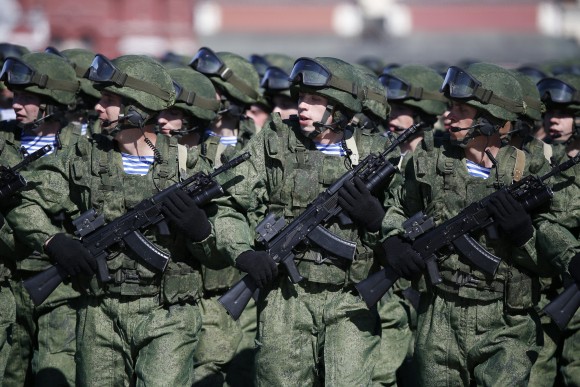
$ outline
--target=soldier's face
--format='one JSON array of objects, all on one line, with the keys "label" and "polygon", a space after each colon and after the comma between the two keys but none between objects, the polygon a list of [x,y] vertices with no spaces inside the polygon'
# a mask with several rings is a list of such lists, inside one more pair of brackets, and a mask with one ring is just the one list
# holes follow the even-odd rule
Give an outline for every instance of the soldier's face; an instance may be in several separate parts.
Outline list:
[{"label": "soldier's face", "polygon": [[262,128],[269,116],[269,113],[265,110],[259,105],[253,104],[246,110],[245,115],[253,120],[255,124],[256,128]]},{"label": "soldier's face", "polygon": [[447,118],[449,121],[449,131],[451,139],[460,141],[463,140],[468,132],[467,129],[474,125],[474,120],[477,114],[477,109],[469,105],[455,101],[452,101]]},{"label": "soldier's face", "polygon": [[38,117],[39,107],[41,102],[40,97],[34,94],[23,91],[15,91],[14,93],[12,106],[14,111],[16,115],[16,119],[19,123],[28,124],[34,122]]},{"label": "soldier's face", "polygon": [[[304,133],[309,133],[315,130],[314,122],[318,122],[322,119],[325,112],[328,101],[325,97],[319,95],[307,93],[299,93],[298,104],[298,110],[299,122],[301,129]],[[331,114],[323,124],[328,125],[332,123],[332,117]]]},{"label": "soldier's face", "polygon": [[549,136],[556,142],[561,143],[565,142],[572,137],[574,120],[571,112],[559,109],[549,109],[544,115],[544,127]]},{"label": "soldier's face", "polygon": [[273,111],[279,113],[282,119],[288,119],[292,115],[297,115],[298,110],[296,101],[289,97],[285,95],[277,95],[273,97],[273,102],[275,106]]},{"label": "soldier's face", "polygon": [[182,109],[172,108],[174,109],[166,109],[159,113],[158,118],[158,125],[161,133],[167,136],[171,135],[173,131],[182,129],[184,116]]},{"label": "soldier's face", "polygon": [[107,91],[103,91],[100,99],[95,106],[95,110],[97,111],[99,120],[103,123],[103,128],[107,129],[115,127],[119,118],[120,110],[122,102],[121,96],[111,93]]},{"label": "soldier's face", "polygon": [[389,115],[389,129],[391,132],[400,133],[414,124],[413,115],[413,110],[409,107],[405,105],[398,103],[391,103],[391,111]]}]

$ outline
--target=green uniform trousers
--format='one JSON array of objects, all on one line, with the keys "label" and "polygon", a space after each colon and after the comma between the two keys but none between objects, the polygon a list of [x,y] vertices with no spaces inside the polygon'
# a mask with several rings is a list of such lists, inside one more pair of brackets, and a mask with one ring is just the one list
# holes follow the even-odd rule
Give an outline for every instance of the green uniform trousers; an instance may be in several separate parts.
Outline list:
[{"label": "green uniform trousers", "polygon": [[16,316],[16,310],[14,297],[7,281],[0,283],[0,387],[2,384],[5,370],[10,353],[12,342],[12,331]]},{"label": "green uniform trousers", "polygon": [[77,330],[77,386],[191,386],[193,382],[193,358],[202,321],[197,304],[179,304],[162,307],[157,296],[116,296],[114,297],[85,297],[83,304],[79,310],[79,318]]},{"label": "green uniform trousers", "polygon": [[380,324],[377,311],[371,311],[350,286],[314,283],[304,280],[297,284],[293,284],[284,277],[266,297],[258,301],[258,332],[256,344],[256,386],[349,386],[369,385],[378,359],[380,342]]},{"label": "green uniform trousers", "polygon": [[13,342],[9,360],[6,369],[4,387],[14,386],[19,387],[31,385],[42,386],[75,386],[75,364],[76,338],[75,333],[77,313],[79,298],[69,298],[67,285],[62,284],[52,293],[50,298],[38,307],[34,306],[27,292],[23,287],[20,281],[11,280],[11,287],[13,291],[16,307],[16,322],[12,332]]},{"label": "green uniform trousers", "polygon": [[560,370],[563,382],[567,386],[580,386],[580,310],[578,310],[572,318],[563,334],[563,344]]},{"label": "green uniform trousers", "polygon": [[252,298],[238,320],[234,321],[217,301],[220,295],[215,295],[211,297],[203,298],[200,302],[200,306],[202,318],[202,326],[198,346],[195,353],[195,381],[194,386],[252,386],[254,375],[254,363],[255,341],[257,326],[257,311],[255,302]]},{"label": "green uniform trousers", "polygon": [[531,368],[539,352],[538,335],[542,335],[539,318],[534,312],[523,312],[519,314],[505,314],[503,299],[488,301],[468,299],[441,291],[437,291],[436,295],[430,292],[421,299],[415,353],[421,386],[469,386],[475,384],[479,386],[527,386]]},{"label": "green uniform trousers", "polygon": [[377,307],[380,318],[381,328],[380,353],[380,359],[375,370],[373,377],[373,385],[393,386],[397,386],[397,371],[401,366],[405,360],[409,352],[409,348],[413,341],[413,336],[409,326],[409,317],[407,311],[403,305],[405,301],[391,289],[379,302]]}]

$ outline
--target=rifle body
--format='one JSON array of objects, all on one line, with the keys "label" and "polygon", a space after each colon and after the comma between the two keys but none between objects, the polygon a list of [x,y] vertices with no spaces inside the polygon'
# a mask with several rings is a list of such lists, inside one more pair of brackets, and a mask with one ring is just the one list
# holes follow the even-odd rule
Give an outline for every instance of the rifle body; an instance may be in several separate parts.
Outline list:
[{"label": "rifle body", "polygon": [[[420,123],[411,127],[383,152],[379,154],[371,154],[364,159],[354,168],[347,172],[317,197],[300,215],[287,225],[283,218],[276,218],[273,214],[269,214],[256,228],[258,235],[256,239],[275,262],[284,266],[291,281],[295,283],[303,279],[299,273],[294,260],[294,249],[300,245],[315,245],[321,247],[335,257],[340,258],[347,266],[353,260],[356,250],[356,244],[342,239],[332,234],[324,227],[333,217],[337,217],[343,225],[353,223],[342,210],[338,203],[338,192],[347,181],[351,181],[356,176],[360,177],[370,191],[375,191],[382,186],[398,171],[387,159],[387,155],[401,143],[405,141],[424,124]],[[252,296],[256,296],[257,286],[247,274],[217,300],[227,311],[233,319],[237,320]]]},{"label": "rifle body", "polygon": [[[94,209],[88,210],[72,221],[76,229],[75,235],[80,237],[80,241],[96,260],[98,268],[97,277],[102,284],[111,281],[107,265],[107,260],[109,249],[117,245],[132,250],[143,264],[159,272],[163,272],[168,264],[170,256],[158,248],[151,242],[143,236],[142,231],[154,225],[158,227],[161,234],[167,235],[169,231],[163,213],[163,203],[170,194],[180,189],[185,191],[190,195],[197,205],[201,206],[213,199],[223,195],[223,188],[213,179],[219,174],[246,160],[250,156],[247,152],[225,164],[210,174],[199,172],[181,182],[176,183],[151,197],[142,201],[126,213],[106,224],[103,215],[98,215]],[[35,305],[41,304],[66,277],[66,273],[55,265],[23,282]]]},{"label": "rifle body", "polygon": [[8,198],[25,187],[27,183],[23,176],[18,172],[31,163],[49,152],[53,148],[49,145],[45,145],[45,146],[28,155],[19,163],[13,167],[0,166],[0,201]]},{"label": "rifle body", "polygon": [[[490,253],[472,238],[469,234],[482,230],[486,230],[490,238],[497,238],[497,231],[494,224],[494,220],[487,208],[488,202],[500,192],[496,191],[483,199],[473,203],[462,210],[459,214],[436,227],[433,218],[419,212],[403,223],[404,236],[425,261],[429,278],[433,285],[441,282],[437,264],[437,257],[456,251],[474,267],[490,276],[494,276],[501,260]],[[500,189],[505,190],[521,204],[527,212],[532,212],[549,201],[553,195],[552,190],[544,181],[555,174],[567,169],[580,162],[580,157],[578,156],[554,168],[542,177],[530,175],[508,187]],[[361,296],[370,308],[375,305],[394,283],[399,278],[390,267],[386,267],[355,285]]]}]

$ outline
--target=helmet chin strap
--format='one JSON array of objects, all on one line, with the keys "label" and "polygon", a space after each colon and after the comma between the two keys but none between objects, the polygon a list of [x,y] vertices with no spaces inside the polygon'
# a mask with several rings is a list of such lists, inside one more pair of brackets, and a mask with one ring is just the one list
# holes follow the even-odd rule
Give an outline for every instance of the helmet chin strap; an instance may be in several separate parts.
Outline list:
[{"label": "helmet chin strap", "polygon": [[317,137],[321,134],[327,129],[337,132],[336,123],[331,125],[325,124],[332,115],[334,110],[334,106],[328,103],[321,119],[321,120],[313,122],[314,130],[310,132],[303,132],[308,138],[313,139]]}]

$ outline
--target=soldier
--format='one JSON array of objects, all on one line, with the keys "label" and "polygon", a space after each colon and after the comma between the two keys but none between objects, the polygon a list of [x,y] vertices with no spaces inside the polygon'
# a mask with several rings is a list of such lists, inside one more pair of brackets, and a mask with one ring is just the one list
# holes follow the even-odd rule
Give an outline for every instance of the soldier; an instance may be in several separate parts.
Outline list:
[{"label": "soldier", "polygon": [[[374,262],[373,248],[384,212],[381,202],[369,192],[360,180],[347,184],[340,197],[341,202],[354,224],[342,225],[334,218],[327,228],[342,238],[356,242],[357,250],[351,264],[314,245],[306,245],[296,252],[295,261],[304,280],[294,284],[283,274],[279,275],[273,259],[253,243],[255,227],[268,212],[281,216],[288,222],[303,212],[318,195],[367,155],[384,149],[387,139],[377,134],[368,135],[354,129],[352,118],[361,108],[363,84],[350,64],[335,58],[298,58],[290,75],[292,96],[298,99],[298,116],[282,121],[278,115],[272,115],[272,120],[248,145],[247,149],[252,155],[250,163],[235,172],[242,180],[232,191],[232,200],[221,204],[237,209],[238,213],[215,218],[217,246],[263,290],[258,301],[259,316],[256,357],[256,386],[314,385],[370,385],[379,350],[379,321],[375,311],[370,311],[354,291],[354,284],[368,274]],[[398,152],[394,152],[394,160],[398,160]]]},{"label": "soldier", "polygon": [[403,157],[400,169],[404,170],[406,164],[416,147],[420,144],[424,147],[433,148],[433,127],[439,116],[443,114],[446,108],[447,99],[438,91],[443,79],[436,71],[421,65],[406,65],[392,69],[379,77],[387,91],[387,97],[391,106],[391,110],[389,118],[389,130],[399,136],[404,130],[412,125],[424,122],[422,130],[410,140],[400,146]]},{"label": "soldier", "polygon": [[[438,91],[444,78],[434,70],[428,67],[420,65],[401,65],[379,76],[379,80],[385,88],[391,109],[388,119],[388,131],[398,137],[403,131],[412,125],[423,123],[421,127],[417,133],[399,147],[402,157],[399,166],[400,171],[404,171],[406,163],[410,160],[414,150],[418,146],[431,151],[434,145],[433,127],[439,116],[445,111],[447,99]],[[391,297],[384,296],[379,304],[379,313],[385,326],[391,330],[384,329],[381,341],[383,359],[380,363],[384,369],[386,364],[390,364],[390,379],[382,385],[392,385],[398,382],[395,373],[399,373],[398,384],[415,385],[417,375],[413,359],[414,335],[416,331],[417,319],[416,311],[420,295],[419,291],[425,292],[424,281],[419,281],[413,287],[407,279],[401,278],[396,283]],[[395,317],[401,314],[393,306],[393,298],[404,307],[406,313],[405,320],[399,317],[399,321],[395,321]],[[395,332],[391,327],[398,328]],[[392,337],[389,341],[384,338]]]},{"label": "soldier", "polygon": [[[15,112],[12,108],[12,100],[13,94],[0,80],[0,121],[8,121],[16,118]],[[11,57],[18,58],[30,51],[25,47],[5,42],[1,42],[0,45],[0,70],[3,65],[6,58]]]},{"label": "soldier", "polygon": [[204,75],[184,65],[181,69],[177,67],[168,70],[173,82],[176,94],[176,101],[173,106],[160,112],[157,118],[158,131],[165,135],[175,136],[179,137],[179,143],[189,147],[199,146],[204,135],[204,131],[209,127],[212,121],[216,119],[220,104],[216,97],[216,91],[210,80]]},{"label": "soldier", "polygon": [[[490,200],[488,206],[501,233],[498,239],[492,239],[483,234],[472,235],[484,248],[502,259],[494,277],[470,265],[459,253],[448,253],[437,261],[442,282],[438,284],[428,284],[426,296],[421,296],[415,350],[419,383],[423,385],[526,385],[538,348],[539,318],[533,308],[537,301],[536,289],[538,273],[534,271],[537,259],[534,246],[536,233],[530,217],[516,200],[504,191]],[[464,207],[519,179],[523,175],[547,172],[548,164],[541,154],[530,156],[512,147],[501,147],[500,131],[523,111],[523,95],[519,84],[509,71],[491,64],[475,63],[463,69],[454,66],[449,68],[441,89],[452,102],[448,118],[451,122],[450,138],[430,151],[417,148],[405,170],[405,183],[398,196],[391,201],[383,222],[383,231],[387,238],[383,243],[383,252],[390,267],[403,278],[416,278],[425,266],[423,259],[401,235],[403,220],[420,211],[435,217],[437,224],[457,215]],[[530,161],[531,157],[538,157],[540,162]],[[539,165],[539,170],[532,170],[531,165]]]},{"label": "soldier", "polygon": [[[293,65],[294,61],[291,57],[279,54],[270,59],[275,64],[270,64],[261,75],[260,87],[262,88],[264,97],[272,108],[272,112],[279,113],[282,119],[287,119],[292,115],[297,114],[297,102],[290,96],[290,84],[288,77]],[[259,68],[255,65],[257,69]]]},{"label": "soldier", "polygon": [[64,212],[67,224],[80,213],[93,209],[104,216],[105,223],[112,221],[143,200],[194,172],[208,169],[195,151],[181,158],[177,139],[155,134],[155,114],[175,104],[175,92],[171,78],[161,64],[146,56],[132,55],[121,56],[111,61],[102,55],[95,55],[87,76],[102,93],[96,108],[105,134],[82,139],[67,152],[40,165],[31,175],[39,184],[22,194],[22,203],[7,214],[7,220],[11,221],[17,236],[34,248],[45,251],[51,261],[59,266],[83,292],[77,328],[77,366],[76,385],[191,385],[193,381],[193,356],[201,323],[201,317],[196,302],[200,294],[200,260],[206,256],[197,242],[210,238],[211,226],[203,210],[181,189],[173,193],[163,202],[163,211],[169,224],[169,236],[163,228],[145,230],[145,237],[170,258],[163,273],[153,269],[134,252],[119,245],[112,248],[106,264],[112,281],[101,281],[96,278],[97,264],[95,257],[71,233],[74,227],[68,228],[66,233],[52,225],[47,215]]},{"label": "soldier", "polygon": [[[13,330],[13,346],[4,381],[7,385],[23,385],[35,378],[40,382],[49,385],[73,385],[75,378],[75,333],[78,293],[71,288],[70,284],[61,284],[43,306],[35,308],[20,282],[46,268],[46,258],[40,249],[33,251],[18,243],[17,270],[12,277],[11,286],[15,296],[17,311],[17,323]],[[37,150],[45,145],[51,145],[54,152],[59,153],[76,143],[80,137],[80,126],[67,123],[66,113],[75,102],[80,85],[74,70],[64,58],[47,53],[28,53],[19,58],[7,58],[0,78],[14,93],[13,106],[17,119],[4,124],[0,133],[6,146],[21,156]],[[53,214],[51,221],[53,227],[64,228],[62,214]],[[54,321],[59,321],[59,329],[55,331],[50,324]]]},{"label": "soldier", "polygon": [[[538,248],[542,255],[557,268],[564,280],[564,287],[569,283],[569,274],[578,276],[578,265],[574,274],[569,268],[572,258],[580,252],[580,175],[580,164],[554,177],[553,188],[554,194],[549,211],[540,216],[548,222],[540,223],[538,231]],[[544,78],[537,84],[540,96],[546,105],[546,111],[544,115],[544,125],[549,134],[553,138],[554,162],[559,164],[580,153],[580,92],[580,75],[563,74],[556,77]],[[577,385],[580,378],[580,369],[578,365],[578,345],[580,334],[580,311],[576,313],[563,332],[554,327],[551,337],[562,350],[557,366],[562,382],[566,385]],[[544,367],[537,371],[535,380],[542,381],[550,380],[545,377],[544,372],[554,379],[554,365],[548,370]],[[550,359],[555,362],[556,358]]]},{"label": "soldier", "polygon": [[[254,376],[253,365],[257,318],[255,305],[252,301],[238,321],[234,322],[216,300],[231,287],[241,276],[239,270],[233,267],[217,270],[207,267],[203,271],[204,296],[201,302],[203,324],[200,342],[195,356],[196,372],[196,385],[218,385],[227,382],[242,385],[251,385]],[[251,105],[256,103],[260,97],[258,73],[249,61],[236,54],[228,52],[215,53],[207,48],[201,48],[191,60],[190,66],[208,77],[214,85],[221,102],[220,110],[216,119],[212,121],[200,146],[201,152],[215,168],[221,165],[222,161],[232,156],[237,151],[243,149],[250,139],[257,131],[257,127],[247,113]]]},{"label": "soldier", "polygon": [[207,140],[207,147],[201,151],[210,161],[214,167],[221,165],[221,154],[225,151],[227,156],[242,148],[257,131],[257,127],[252,119],[248,118],[246,114],[251,104],[255,103],[260,99],[259,77],[252,64],[242,57],[236,54],[228,52],[222,52],[214,53],[210,48],[202,47],[195,55],[190,63],[191,68],[208,76],[214,85],[218,94],[222,105],[218,115],[218,119],[213,122],[211,128],[206,132],[206,136],[211,136]]}]

